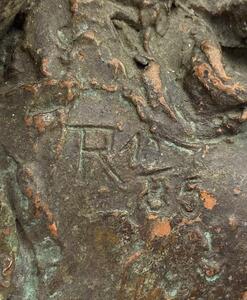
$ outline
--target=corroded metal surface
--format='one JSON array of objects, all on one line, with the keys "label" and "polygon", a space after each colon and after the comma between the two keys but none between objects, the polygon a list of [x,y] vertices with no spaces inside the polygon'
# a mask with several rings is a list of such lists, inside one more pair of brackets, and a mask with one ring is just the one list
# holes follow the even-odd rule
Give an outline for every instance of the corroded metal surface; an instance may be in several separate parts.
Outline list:
[{"label": "corroded metal surface", "polygon": [[22,12],[25,19],[18,28],[14,26],[8,35],[3,37],[0,49],[2,60],[0,71],[0,184],[0,299],[118,300],[219,299],[247,299],[247,220],[246,148],[247,92],[246,20],[247,1],[171,1],[43,0],[30,3]]}]

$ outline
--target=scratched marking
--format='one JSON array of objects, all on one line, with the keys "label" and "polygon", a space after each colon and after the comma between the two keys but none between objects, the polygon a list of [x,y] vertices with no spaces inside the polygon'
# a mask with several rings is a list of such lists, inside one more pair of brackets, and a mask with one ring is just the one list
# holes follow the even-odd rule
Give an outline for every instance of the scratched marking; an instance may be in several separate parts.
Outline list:
[{"label": "scratched marking", "polygon": [[85,160],[84,158],[86,155],[98,161],[107,175],[119,188],[123,190],[127,189],[127,186],[114,169],[110,162],[108,158],[113,150],[114,140],[114,135],[116,128],[109,126],[97,126],[91,125],[75,126],[67,125],[68,129],[74,132],[78,132],[79,136],[79,150],[78,169],[78,173],[85,175],[83,169],[84,171]]}]

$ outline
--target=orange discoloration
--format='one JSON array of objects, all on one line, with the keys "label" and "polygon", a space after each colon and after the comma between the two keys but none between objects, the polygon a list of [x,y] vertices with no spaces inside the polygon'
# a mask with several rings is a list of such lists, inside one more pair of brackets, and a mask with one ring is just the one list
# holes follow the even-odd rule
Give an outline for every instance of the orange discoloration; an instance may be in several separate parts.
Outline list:
[{"label": "orange discoloration", "polygon": [[171,232],[171,226],[169,220],[165,219],[161,219],[163,220],[157,220],[153,225],[151,231],[151,240],[153,240],[155,238],[162,238],[168,236]]},{"label": "orange discoloration", "polygon": [[53,215],[48,206],[48,204],[42,204],[42,209],[49,222],[52,223],[54,218]]},{"label": "orange discoloration", "polygon": [[31,116],[26,115],[24,118],[25,125],[28,127],[32,126],[33,124],[33,117]]},{"label": "orange discoloration", "polygon": [[78,0],[70,0],[71,6],[70,8],[72,13],[74,14],[78,12],[79,6]]},{"label": "orange discoloration", "polygon": [[34,194],[32,198],[35,210],[34,214],[35,218],[39,218],[42,211],[41,197],[40,193],[35,193],[37,194]]},{"label": "orange discoloration", "polygon": [[153,220],[157,220],[158,218],[158,216],[157,215],[153,213],[149,213],[147,216],[147,219],[151,221]]},{"label": "orange discoloration", "polygon": [[241,191],[240,187],[235,187],[233,191],[234,192],[234,196],[235,194],[236,196],[240,194],[241,192]]},{"label": "orange discoloration", "polygon": [[47,79],[44,83],[44,85],[50,86],[54,86],[58,84],[58,80],[52,79],[48,80]]},{"label": "orange discoloration", "polygon": [[85,60],[85,56],[84,53],[80,50],[77,54],[78,60],[82,62],[83,61]]},{"label": "orange discoloration", "polygon": [[92,78],[94,79],[91,79],[90,83],[94,86],[99,86],[99,84],[97,80],[95,79],[97,78]]},{"label": "orange discoloration", "polygon": [[41,72],[44,76],[48,77],[52,75],[49,71],[48,68],[49,62],[48,58],[43,58],[41,64]]},{"label": "orange discoloration", "polygon": [[5,236],[9,236],[10,235],[12,231],[10,227],[5,228],[3,229],[3,233]]},{"label": "orange discoloration", "polygon": [[147,300],[157,300],[162,299],[161,296],[163,293],[161,289],[159,288],[155,288],[150,291],[148,293],[144,299]]},{"label": "orange discoloration", "polygon": [[37,129],[39,133],[44,133],[46,128],[46,124],[44,119],[42,115],[36,115],[38,116],[34,116],[33,119],[35,128]]},{"label": "orange discoloration", "polygon": [[26,187],[24,190],[24,192],[25,196],[29,198],[30,199],[31,199],[33,195],[33,191],[31,187]]},{"label": "orange discoloration", "polygon": [[58,231],[57,227],[55,223],[50,224],[48,225],[51,235],[55,237],[58,237]]},{"label": "orange discoloration", "polygon": [[124,267],[127,268],[132,265],[135,261],[139,259],[143,253],[143,251],[141,250],[139,251],[138,251],[133,254],[129,257],[128,256],[126,263],[125,261]]},{"label": "orange discoloration", "polygon": [[247,120],[247,109],[244,109],[240,118],[240,122],[246,122]]},{"label": "orange discoloration", "polygon": [[9,258],[8,258],[6,262],[6,265],[3,270],[2,273],[3,276],[7,276],[11,274],[13,270],[13,260]]},{"label": "orange discoloration", "polygon": [[224,84],[220,78],[216,76],[210,65],[206,63],[202,63],[195,66],[194,69],[195,74],[205,87],[209,90],[211,89],[211,85],[215,88],[231,96],[235,97],[238,101],[240,103],[245,103],[246,99],[240,97],[237,93],[243,91],[241,92],[245,92],[244,88],[238,83],[235,83],[231,85],[228,85]]},{"label": "orange discoloration", "polygon": [[205,190],[201,191],[200,192],[200,197],[204,204],[204,207],[207,209],[211,210],[217,205],[217,201],[215,197],[210,193]]},{"label": "orange discoloration", "polygon": [[112,59],[107,63],[114,68],[114,73],[117,74],[119,73],[119,71],[123,73],[125,76],[126,78],[126,70],[124,65],[119,59],[115,58]]},{"label": "orange discoloration", "polygon": [[247,300],[247,291],[244,291],[242,294],[242,300]]},{"label": "orange discoloration", "polygon": [[74,87],[75,83],[74,81],[70,80],[66,80],[61,82],[61,86],[67,88],[67,100],[70,102],[74,99],[75,95],[73,93],[72,88]]},{"label": "orange discoloration", "polygon": [[191,225],[195,223],[201,222],[202,221],[199,215],[198,217],[192,220],[185,218],[184,217],[179,225],[180,226]]},{"label": "orange discoloration", "polygon": [[41,194],[39,193],[33,193],[31,189],[29,188],[28,187],[29,190],[26,189],[27,193],[29,197],[32,201],[35,209],[34,216],[36,218],[40,218],[41,214],[43,214],[47,220],[48,224],[48,228],[52,236],[57,237],[58,235],[58,230],[55,222],[54,221],[54,217],[48,206],[48,204],[42,203],[41,196]]},{"label": "orange discoloration", "polygon": [[148,105],[146,99],[141,96],[137,95],[136,95],[131,92],[130,94],[125,95],[125,97],[131,101],[136,107],[137,108],[137,112],[141,120],[145,120],[146,118],[146,116],[144,110]]},{"label": "orange discoloration", "polygon": [[222,54],[220,50],[212,41],[206,40],[202,42],[201,47],[203,51],[206,55],[211,65],[214,69],[217,74],[222,80],[226,81],[231,79],[225,72],[225,70],[222,63]]},{"label": "orange discoloration", "polygon": [[111,84],[113,85],[109,85],[103,84],[102,87],[103,90],[110,92],[116,92],[118,90],[118,86],[116,85]]},{"label": "orange discoloration", "polygon": [[151,105],[154,107],[158,106],[160,103],[166,113],[173,119],[176,120],[176,118],[175,114],[171,109],[168,104],[164,96],[163,91],[162,83],[160,73],[160,66],[158,63],[154,62],[150,62],[148,68],[144,71],[143,78],[147,85],[151,87],[155,95],[156,100],[152,99],[155,101],[151,101]]},{"label": "orange discoloration", "polygon": [[22,88],[23,89],[32,93],[33,94],[37,94],[38,92],[38,87],[40,87],[36,84],[26,84],[28,85],[23,85]]},{"label": "orange discoloration", "polygon": [[97,43],[96,36],[95,37],[95,32],[93,31],[88,31],[86,32],[85,32],[83,36],[85,37],[83,38],[89,39],[87,40],[93,41]]}]

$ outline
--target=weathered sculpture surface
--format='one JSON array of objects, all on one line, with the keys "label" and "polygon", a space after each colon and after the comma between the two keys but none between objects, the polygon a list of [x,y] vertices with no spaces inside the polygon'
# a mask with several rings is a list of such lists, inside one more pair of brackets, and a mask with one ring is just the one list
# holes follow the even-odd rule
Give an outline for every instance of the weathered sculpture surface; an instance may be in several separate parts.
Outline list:
[{"label": "weathered sculpture surface", "polygon": [[245,106],[247,102],[247,0],[186,0],[182,1],[158,0],[53,0],[31,1],[5,0],[0,3],[0,132],[0,299],[118,300],[179,299],[247,299],[247,185],[246,181],[247,113]]}]

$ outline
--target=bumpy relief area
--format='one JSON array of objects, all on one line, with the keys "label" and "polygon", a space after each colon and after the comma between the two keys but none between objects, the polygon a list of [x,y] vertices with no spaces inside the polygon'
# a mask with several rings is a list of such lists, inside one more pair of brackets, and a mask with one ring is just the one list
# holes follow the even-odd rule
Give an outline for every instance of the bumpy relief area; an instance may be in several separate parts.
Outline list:
[{"label": "bumpy relief area", "polygon": [[0,0],[0,284],[0,300],[227,300],[247,300],[247,158],[247,0]]}]

